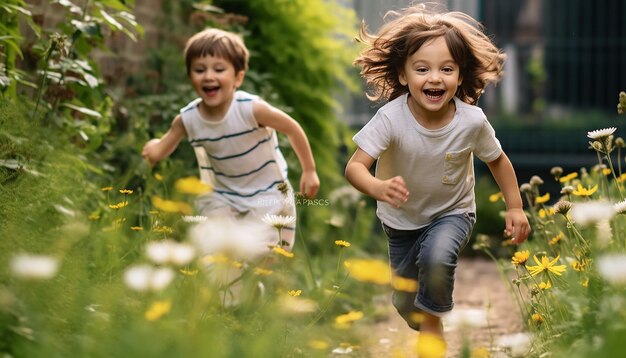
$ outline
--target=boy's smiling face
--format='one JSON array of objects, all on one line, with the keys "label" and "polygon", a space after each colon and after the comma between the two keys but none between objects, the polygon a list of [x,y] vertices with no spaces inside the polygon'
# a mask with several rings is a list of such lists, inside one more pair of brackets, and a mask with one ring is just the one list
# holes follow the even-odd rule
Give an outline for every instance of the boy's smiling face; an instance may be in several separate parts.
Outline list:
[{"label": "boy's smiling face", "polygon": [[433,114],[441,113],[446,111],[450,101],[454,96],[462,80],[459,67],[453,58],[443,37],[439,37],[427,42],[408,58],[399,79],[401,84],[407,86],[411,95],[412,107],[424,117],[428,118]]},{"label": "boy's smiling face", "polygon": [[221,57],[207,55],[202,57],[198,57],[192,60],[189,75],[192,85],[197,94],[202,98],[202,108],[210,119],[218,120],[225,114],[232,100],[235,90],[242,84],[245,72],[243,71],[236,72],[232,63]]}]

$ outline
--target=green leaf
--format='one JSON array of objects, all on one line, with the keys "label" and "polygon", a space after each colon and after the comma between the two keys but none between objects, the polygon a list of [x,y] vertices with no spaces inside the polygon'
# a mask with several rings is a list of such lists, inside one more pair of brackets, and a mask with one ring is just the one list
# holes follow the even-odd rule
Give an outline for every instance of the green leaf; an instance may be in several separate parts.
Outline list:
[{"label": "green leaf", "polygon": [[82,107],[81,107],[67,103],[64,103],[60,105],[70,108],[83,114],[97,118],[102,118],[102,115],[98,112],[88,108]]},{"label": "green leaf", "polygon": [[120,31],[124,29],[124,26],[118,22],[115,18],[108,14],[105,10],[101,9],[100,8],[100,13],[105,21],[106,22],[112,27]]}]

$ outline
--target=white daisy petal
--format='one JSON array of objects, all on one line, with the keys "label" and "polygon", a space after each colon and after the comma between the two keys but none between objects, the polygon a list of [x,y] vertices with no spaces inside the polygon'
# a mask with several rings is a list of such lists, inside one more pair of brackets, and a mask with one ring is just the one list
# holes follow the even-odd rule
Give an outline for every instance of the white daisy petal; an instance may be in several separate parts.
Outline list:
[{"label": "white daisy petal", "polygon": [[55,276],[59,267],[58,259],[48,256],[43,255],[19,254],[14,257],[11,261],[11,270],[16,277],[24,279],[37,279],[41,280],[45,279],[49,279]]},{"label": "white daisy petal", "polygon": [[605,138],[611,135],[616,131],[616,127],[608,127],[610,128],[606,128],[592,131],[588,132],[587,136],[592,139],[597,140]]}]

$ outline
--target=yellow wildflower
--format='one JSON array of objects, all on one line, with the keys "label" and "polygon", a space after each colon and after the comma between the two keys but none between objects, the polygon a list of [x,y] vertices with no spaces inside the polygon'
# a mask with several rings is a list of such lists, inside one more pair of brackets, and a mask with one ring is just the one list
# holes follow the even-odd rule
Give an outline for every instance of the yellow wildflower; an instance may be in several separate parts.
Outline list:
[{"label": "yellow wildflower", "polygon": [[179,271],[184,275],[189,276],[193,276],[197,275],[198,271],[198,269],[191,269],[181,268]]},{"label": "yellow wildflower", "polygon": [[294,257],[294,253],[286,250],[280,247],[276,246],[272,248],[273,251],[278,254],[288,258],[292,258]]},{"label": "yellow wildflower", "polygon": [[175,213],[180,212],[186,215],[190,215],[193,210],[188,204],[181,202],[166,200],[156,196],[152,196],[152,202],[153,206],[158,209],[165,212]]},{"label": "yellow wildflower", "polygon": [[536,255],[532,257],[537,265],[535,266],[530,266],[526,265],[526,267],[529,271],[532,276],[535,276],[543,272],[550,273],[560,276],[566,269],[565,265],[555,265],[555,264],[561,256],[559,255],[551,261],[549,260],[547,256],[542,256],[541,262]]},{"label": "yellow wildflower", "polygon": [[334,243],[338,246],[346,248],[351,246],[352,245],[348,242],[343,240],[336,240]]},{"label": "yellow wildflower", "polygon": [[344,265],[352,277],[359,281],[370,282],[383,285],[385,284],[389,284],[391,280],[391,271],[388,264],[380,260],[366,259],[354,259],[344,261]]},{"label": "yellow wildflower", "polygon": [[619,177],[616,178],[616,179],[618,183],[620,183],[624,182],[625,179],[626,181],[626,173],[621,174]]},{"label": "yellow wildflower", "polygon": [[156,173],[155,172],[154,177],[157,181],[161,181],[163,180],[163,176],[160,174],[158,173]]},{"label": "yellow wildflower", "polygon": [[502,192],[498,192],[494,194],[491,194],[489,197],[489,201],[492,202],[496,202],[502,198],[503,198],[503,196]]},{"label": "yellow wildflower", "polygon": [[552,208],[544,209],[543,208],[539,210],[539,214],[540,218],[544,218],[550,216],[555,215],[556,211],[555,209],[551,207]]},{"label": "yellow wildflower", "polygon": [[289,296],[297,297],[301,295],[302,291],[303,290],[289,290],[288,293]]},{"label": "yellow wildflower", "polygon": [[108,186],[106,187],[102,187],[101,190],[104,191],[110,191],[114,188],[112,186]]},{"label": "yellow wildflower", "polygon": [[532,322],[538,324],[542,323],[544,319],[539,313],[533,313],[531,317]]},{"label": "yellow wildflower", "polygon": [[171,300],[163,300],[161,301],[157,301],[153,302],[149,309],[145,313],[145,318],[149,321],[154,321],[160,318],[166,314],[170,312],[172,303]]},{"label": "yellow wildflower", "polygon": [[571,262],[571,266],[575,271],[582,272],[586,271],[586,268],[589,264],[589,259],[586,258],[579,261],[578,260],[576,261]]},{"label": "yellow wildflower", "polygon": [[602,170],[602,174],[606,176],[610,175],[613,172],[608,168],[603,168]]},{"label": "yellow wildflower", "polygon": [[308,346],[313,349],[320,350],[325,350],[329,347],[329,343],[323,340],[313,339],[308,342]]},{"label": "yellow wildflower", "polygon": [[127,206],[128,204],[128,202],[126,201],[121,202],[116,204],[109,204],[109,208],[114,209],[119,209]]},{"label": "yellow wildflower", "polygon": [[409,292],[413,292],[413,293],[417,291],[419,285],[417,280],[394,275],[392,278],[392,287],[397,291]]},{"label": "yellow wildflower", "polygon": [[130,229],[134,231],[142,231],[143,229],[143,227],[136,226],[132,226]]},{"label": "yellow wildflower", "polygon": [[261,276],[268,276],[273,274],[273,271],[268,269],[264,269],[259,267],[257,267],[254,269],[254,273]]},{"label": "yellow wildflower", "polygon": [[203,182],[193,175],[189,177],[183,178],[177,180],[174,185],[176,190],[181,193],[194,195],[207,194],[213,191],[212,186],[208,184]]},{"label": "yellow wildflower", "polygon": [[564,237],[564,236],[563,232],[559,232],[559,234],[558,234],[551,239],[550,238],[549,244],[551,245],[555,245],[559,243]]},{"label": "yellow wildflower", "polygon": [[580,184],[577,185],[577,190],[573,190],[573,194],[577,196],[590,196],[596,192],[598,188],[598,183],[594,186],[589,188],[585,188]]},{"label": "yellow wildflower", "polygon": [[92,214],[87,217],[91,220],[96,221],[94,220],[98,220],[100,219],[100,215],[98,214]]},{"label": "yellow wildflower", "polygon": [[524,265],[527,261],[530,256],[530,254],[529,250],[523,250],[525,251],[521,251],[515,252],[513,257],[512,258],[512,263],[517,266]]},{"label": "yellow wildflower", "polygon": [[552,287],[552,285],[550,281],[546,282],[543,282],[543,281],[539,283],[538,288],[541,290],[546,290]]},{"label": "yellow wildflower", "polygon": [[121,189],[118,191],[122,194],[129,195],[133,193],[133,190],[131,189]]},{"label": "yellow wildflower", "polygon": [[152,231],[158,233],[162,233],[169,234],[173,233],[173,229],[171,227],[167,226],[157,226],[153,228],[152,227]]},{"label": "yellow wildflower", "polygon": [[535,204],[542,204],[548,202],[550,199],[550,193],[546,193],[545,195],[536,197],[535,202]]},{"label": "yellow wildflower", "polygon": [[421,358],[444,358],[446,353],[447,346],[445,341],[439,336],[435,334],[427,332],[421,332],[418,337],[417,350],[417,356]]},{"label": "yellow wildflower", "polygon": [[586,288],[588,288],[589,282],[589,278],[587,278],[581,282],[581,285]]},{"label": "yellow wildflower", "polygon": [[345,324],[353,322],[363,318],[364,314],[360,311],[351,311],[347,313],[336,317],[335,319],[335,323],[340,324]]},{"label": "yellow wildflower", "polygon": [[578,173],[576,171],[565,176],[562,176],[559,180],[560,183],[565,183],[570,181],[578,177]]}]

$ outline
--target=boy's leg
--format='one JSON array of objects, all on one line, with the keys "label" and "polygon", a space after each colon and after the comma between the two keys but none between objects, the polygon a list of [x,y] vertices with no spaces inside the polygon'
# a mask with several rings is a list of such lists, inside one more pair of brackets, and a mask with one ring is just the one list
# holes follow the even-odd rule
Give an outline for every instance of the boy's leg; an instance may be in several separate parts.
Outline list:
[{"label": "boy's leg", "polygon": [[415,301],[415,305],[431,315],[441,317],[441,315],[452,310],[453,304],[452,295],[454,286],[455,272],[459,255],[461,251],[469,240],[475,220],[474,214],[461,214],[442,217],[434,221],[428,226],[423,234],[416,262],[419,271],[420,287]]},{"label": "boy's leg", "polygon": [[[418,244],[421,230],[399,230],[389,227],[383,223],[383,229],[388,238],[389,261],[394,275],[407,279],[418,281],[418,270],[414,259],[417,255],[419,248]],[[410,292],[394,289],[392,295],[392,303],[400,315],[413,330],[420,330],[420,324],[423,318],[422,313],[414,304],[416,298],[417,292]]]}]

